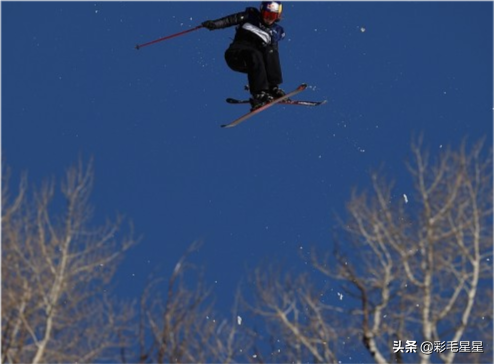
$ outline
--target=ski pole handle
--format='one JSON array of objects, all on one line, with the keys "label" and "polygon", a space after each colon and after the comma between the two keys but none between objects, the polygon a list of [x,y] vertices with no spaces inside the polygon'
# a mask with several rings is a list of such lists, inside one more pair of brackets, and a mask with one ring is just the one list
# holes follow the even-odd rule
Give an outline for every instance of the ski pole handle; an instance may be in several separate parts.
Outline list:
[{"label": "ski pole handle", "polygon": [[142,44],[138,44],[134,47],[138,50],[143,47],[160,42],[166,40],[183,35],[190,32],[203,28],[203,25],[200,25],[193,28],[177,33],[167,36],[161,38]]}]

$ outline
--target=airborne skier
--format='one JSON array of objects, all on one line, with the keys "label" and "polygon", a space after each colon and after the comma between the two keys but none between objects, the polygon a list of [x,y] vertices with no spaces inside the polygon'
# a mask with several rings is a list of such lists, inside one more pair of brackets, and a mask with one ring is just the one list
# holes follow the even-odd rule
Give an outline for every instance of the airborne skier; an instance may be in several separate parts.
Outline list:
[{"label": "airborne skier", "polygon": [[247,74],[251,95],[250,102],[252,111],[257,109],[277,98],[282,97],[285,93],[279,86],[283,81],[278,48],[278,42],[285,37],[284,29],[277,23],[281,20],[282,4],[278,1],[261,2],[260,9],[249,7],[242,12],[237,13],[215,20],[203,21],[202,26],[210,30],[221,29],[237,25],[236,33],[233,41],[225,53],[225,59],[228,66],[235,71]]},{"label": "airborne skier", "polygon": [[225,53],[225,61],[232,70],[247,74],[251,96],[248,100],[243,100],[228,98],[227,102],[231,104],[241,104],[248,103],[252,106],[250,112],[227,124],[220,125],[225,128],[231,128],[236,126],[255,115],[277,104],[312,106],[317,106],[326,103],[326,101],[303,101],[291,100],[292,97],[307,89],[307,84],[303,83],[290,92],[286,93],[278,86],[283,82],[280,59],[278,49],[278,44],[285,36],[284,29],[277,23],[281,20],[282,6],[280,1],[261,2],[260,8],[248,7],[244,11],[214,20],[207,20],[195,27],[141,44],[136,45],[135,49],[138,49],[186,34],[202,28],[213,30],[236,26],[236,31],[234,39]]}]

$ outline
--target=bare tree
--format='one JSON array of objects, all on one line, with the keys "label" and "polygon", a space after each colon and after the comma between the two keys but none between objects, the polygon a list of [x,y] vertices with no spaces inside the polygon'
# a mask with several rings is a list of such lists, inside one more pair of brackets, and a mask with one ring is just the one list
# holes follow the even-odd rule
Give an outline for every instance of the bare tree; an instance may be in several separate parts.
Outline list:
[{"label": "bare tree", "polygon": [[[329,277],[341,280],[349,293],[355,298],[361,309],[348,312],[361,321],[352,334],[356,342],[361,338],[365,347],[377,363],[402,362],[428,363],[433,360],[445,363],[460,362],[490,362],[492,345],[492,218],[492,150],[486,151],[481,142],[468,149],[464,142],[458,151],[444,148],[435,162],[424,150],[420,139],[411,145],[415,163],[408,166],[414,180],[415,194],[394,196],[392,183],[388,183],[377,173],[372,175],[372,192],[354,193],[348,205],[348,219],[343,222],[345,237],[339,241],[334,255],[338,264],[331,263],[329,256],[322,259],[315,254],[313,260],[316,267]],[[428,354],[421,352],[419,345],[423,342],[435,343],[434,353]],[[461,353],[476,350],[473,341],[483,341],[485,355],[478,353]],[[416,341],[417,349],[407,344],[407,340]],[[416,354],[406,353],[407,349],[416,349]],[[462,340],[464,345],[456,347]]]},{"label": "bare tree", "polygon": [[24,175],[17,190],[9,185],[9,172],[5,173],[2,189],[2,363],[87,362],[104,358],[105,351],[123,345],[120,333],[125,329],[124,319],[129,313],[128,308],[114,304],[109,296],[109,285],[123,252],[130,248],[135,242],[131,237],[122,236],[120,231],[121,219],[98,227],[91,223],[92,211],[89,200],[93,179],[93,171],[91,162],[85,167],[81,160],[78,165],[69,169],[61,186],[63,199],[56,198],[54,181],[46,183],[40,188],[31,193]]},{"label": "bare tree", "polygon": [[[393,183],[389,183],[377,173],[372,174],[372,192],[354,192],[347,206],[348,218],[342,221],[343,235],[336,240],[335,249],[325,257],[314,253],[311,262],[324,276],[323,284],[309,273],[283,273],[278,269],[256,269],[252,276],[253,296],[237,292],[230,318],[215,312],[211,289],[204,285],[200,270],[190,263],[189,256],[200,248],[200,243],[193,243],[175,266],[169,278],[152,277],[141,298],[139,319],[132,321],[132,312],[126,307],[116,307],[107,291],[120,257],[135,241],[120,234],[121,218],[98,229],[89,221],[93,213],[88,202],[93,176],[91,164],[85,168],[81,164],[69,170],[62,186],[65,208],[55,198],[55,184],[48,183],[30,195],[25,177],[14,195],[5,181],[2,190],[2,362],[88,362],[102,359],[108,350],[121,348],[121,360],[145,363],[236,362],[334,363],[340,361],[349,345],[366,350],[376,363],[489,362],[492,348],[492,150],[486,151],[481,142],[468,149],[464,142],[458,151],[444,148],[436,160],[432,160],[419,141],[412,145],[413,163],[409,165],[415,188],[415,193],[395,195]],[[332,304],[327,285],[339,281],[346,293],[346,309]],[[433,353],[423,353],[419,345],[424,342],[433,343]],[[134,328],[136,342],[130,343],[126,331]],[[476,352],[476,342],[482,342],[484,354]],[[247,307],[249,314],[240,313],[239,306]],[[245,323],[251,313],[253,321]]]},{"label": "bare tree", "polygon": [[214,303],[212,299],[211,290],[204,285],[201,274],[195,266],[189,262],[189,255],[200,248],[201,242],[194,242],[187,251],[177,263],[170,277],[166,279],[162,277],[152,278],[146,288],[141,298],[140,324],[138,337],[139,347],[138,360],[142,363],[200,363],[211,362],[232,363],[245,355],[243,348],[249,345],[249,340],[247,335],[243,333],[237,318],[237,305],[235,303],[231,318],[225,318],[214,311]]},{"label": "bare tree", "polygon": [[270,343],[270,349],[255,347],[255,361],[262,363],[280,362],[285,363],[332,363],[337,361],[337,352],[340,339],[345,337],[346,329],[333,327],[335,317],[342,314],[341,310],[324,302],[327,294],[326,288],[316,288],[308,274],[303,273],[299,274],[282,273],[281,268],[271,267],[264,269],[258,268],[253,272],[252,281],[254,289],[253,296],[253,303],[245,303],[251,312],[260,319],[261,328],[257,333],[259,346],[265,346],[266,341]]},{"label": "bare tree", "polygon": [[[492,280],[492,178],[490,172],[490,152],[483,151],[481,142],[468,151],[464,143],[458,152],[446,148],[436,162],[432,164],[420,141],[412,146],[415,164],[409,166],[415,181],[416,194],[394,196],[393,187],[376,173],[372,177],[373,190],[370,194],[354,192],[348,206],[349,217],[343,224],[346,235],[333,254],[336,264],[315,254],[312,260],[316,268],[330,278],[326,283],[334,287],[334,279],[343,283],[349,310],[330,303],[328,286],[318,287],[319,280],[307,273],[282,273],[280,269],[256,269],[252,276],[253,295],[242,292],[242,302],[250,314],[240,314],[236,304],[230,319],[225,319],[214,312],[209,289],[203,285],[199,273],[196,278],[188,275],[196,269],[188,262],[188,256],[200,247],[197,243],[192,245],[175,267],[169,279],[153,279],[142,296],[139,362],[254,362],[329,363],[338,362],[353,345],[355,350],[365,349],[377,363],[402,362],[485,362],[491,359],[486,354],[458,352],[475,350],[474,341],[484,341],[484,351],[490,351],[492,324],[492,293],[490,289]],[[430,342],[436,345],[434,354],[426,354],[411,345],[408,341]],[[253,320],[242,324],[242,316]],[[164,296],[160,287],[163,283],[166,288]]]}]

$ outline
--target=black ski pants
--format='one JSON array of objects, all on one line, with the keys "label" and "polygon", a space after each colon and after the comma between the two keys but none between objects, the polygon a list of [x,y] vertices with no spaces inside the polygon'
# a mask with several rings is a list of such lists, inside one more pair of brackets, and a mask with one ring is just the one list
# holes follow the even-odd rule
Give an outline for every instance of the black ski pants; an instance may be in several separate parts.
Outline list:
[{"label": "black ski pants", "polygon": [[257,48],[245,44],[237,43],[232,43],[225,53],[225,59],[227,64],[232,70],[243,73],[247,73],[249,85],[251,94],[258,94],[259,92],[268,90],[272,87],[276,86],[282,83],[282,73],[278,50],[271,46],[264,47],[262,51]]}]

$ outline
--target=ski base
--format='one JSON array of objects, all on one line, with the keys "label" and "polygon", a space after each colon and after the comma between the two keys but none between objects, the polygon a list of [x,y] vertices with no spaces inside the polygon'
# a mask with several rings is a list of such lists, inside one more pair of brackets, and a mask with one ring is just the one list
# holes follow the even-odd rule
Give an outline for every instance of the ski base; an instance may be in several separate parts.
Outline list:
[{"label": "ski base", "polygon": [[[319,101],[314,101],[292,100],[288,100],[284,100],[279,102],[279,104],[288,105],[304,106],[311,107],[319,106],[324,104],[327,103],[327,100]],[[226,102],[230,104],[248,104],[251,102],[247,99],[248,100],[243,100],[231,98],[226,98]]]},{"label": "ski base", "polygon": [[221,125],[222,128],[229,128],[234,127],[253,116],[265,110],[274,105],[282,102],[305,90],[307,88],[307,84],[304,83],[299,86],[293,91],[288,93],[281,97],[276,99],[238,118],[232,122],[228,124]]}]

